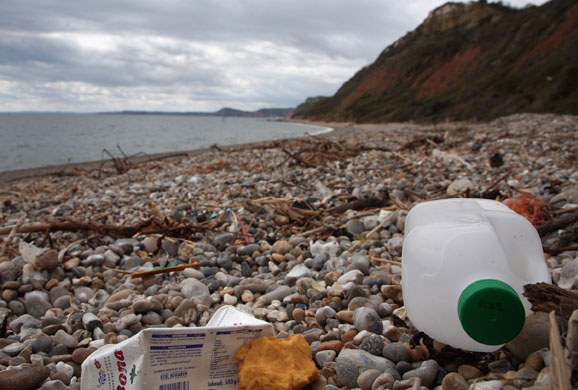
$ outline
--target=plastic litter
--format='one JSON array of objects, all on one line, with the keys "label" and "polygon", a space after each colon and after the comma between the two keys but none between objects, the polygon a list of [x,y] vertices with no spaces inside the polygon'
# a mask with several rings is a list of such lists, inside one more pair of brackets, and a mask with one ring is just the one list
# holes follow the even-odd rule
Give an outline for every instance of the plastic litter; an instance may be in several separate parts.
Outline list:
[{"label": "plastic litter", "polygon": [[527,315],[531,313],[529,302],[522,295],[524,284],[552,281],[544,258],[540,239],[535,229],[526,219],[499,202],[485,199],[447,199],[422,203],[414,207],[407,216],[402,261],[402,282],[405,307],[409,318],[416,327],[438,341],[466,350],[485,352],[495,351],[518,334],[522,328]]}]

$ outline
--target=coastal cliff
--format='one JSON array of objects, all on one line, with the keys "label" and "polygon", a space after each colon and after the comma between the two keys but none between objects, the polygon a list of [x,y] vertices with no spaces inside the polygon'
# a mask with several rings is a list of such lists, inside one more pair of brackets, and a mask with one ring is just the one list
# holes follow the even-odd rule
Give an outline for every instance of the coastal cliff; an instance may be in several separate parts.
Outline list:
[{"label": "coastal cliff", "polygon": [[507,7],[497,3],[475,2],[465,3],[448,3],[430,12],[422,24],[385,49],[372,64],[360,70],[338,90],[334,96],[322,99],[296,112],[293,117],[313,120],[334,121],[377,122],[415,120],[419,121],[460,120],[470,119],[489,120],[504,115],[522,112],[578,113],[578,4],[573,0],[553,0],[539,7],[530,6],[520,10]]}]

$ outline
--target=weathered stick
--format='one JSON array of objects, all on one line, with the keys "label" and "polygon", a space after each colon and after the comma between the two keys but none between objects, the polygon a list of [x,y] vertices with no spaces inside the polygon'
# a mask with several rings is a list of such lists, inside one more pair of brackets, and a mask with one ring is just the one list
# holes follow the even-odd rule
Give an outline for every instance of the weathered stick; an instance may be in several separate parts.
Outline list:
[{"label": "weathered stick", "polygon": [[383,198],[376,198],[360,199],[349,202],[336,207],[331,208],[327,210],[328,213],[335,214],[340,214],[348,210],[355,210],[359,211],[368,208],[378,208],[386,206],[391,204],[391,199],[387,196]]},{"label": "weathered stick", "polygon": [[401,266],[402,264],[401,262],[393,260],[383,259],[375,257],[371,257],[371,260],[374,261],[390,264],[398,266]]},{"label": "weathered stick", "polygon": [[7,251],[9,245],[11,241],[15,234],[19,231],[25,220],[26,216],[27,215],[23,215],[11,229],[3,247],[1,251],[0,252],[0,257],[5,255]]},{"label": "weathered stick", "polygon": [[542,237],[549,233],[565,227],[574,223],[578,221],[578,212],[574,212],[570,213],[564,214],[557,218],[538,227],[537,230],[541,238]]},{"label": "weathered stick", "polygon": [[[133,235],[153,226],[154,220],[150,219],[141,222],[133,226],[129,226],[107,225],[81,221],[64,221],[40,222],[23,225],[18,230],[19,233],[47,232],[64,231],[92,231],[101,234],[117,238],[133,237]],[[16,226],[8,226],[6,227],[0,227],[0,235],[8,234]]]},{"label": "weathered stick", "polygon": [[552,379],[552,385],[554,390],[570,390],[572,387],[570,381],[570,371],[567,359],[566,360],[565,352],[562,346],[557,322],[556,321],[554,311],[551,311],[549,315],[550,331],[550,340],[551,362],[550,372]]},{"label": "weathered stick", "polygon": [[560,316],[566,320],[568,320],[574,310],[578,309],[578,294],[572,291],[566,290],[552,284],[546,283],[539,283],[535,284],[528,284],[524,286],[524,295],[532,305],[532,310],[546,312],[554,311]]},{"label": "weathered stick", "polygon": [[292,153],[285,149],[283,149],[281,150],[299,163],[308,167],[313,167],[313,166]]},{"label": "weathered stick", "polygon": [[170,267],[160,268],[147,271],[138,272],[134,272],[129,275],[131,275],[131,279],[149,276],[162,273],[167,273],[176,271],[180,271],[189,268],[199,268],[201,263],[192,263],[194,264],[189,264]]},{"label": "weathered stick", "polygon": [[[388,216],[379,224],[366,235],[366,237],[369,237],[375,233],[379,230],[386,224],[390,222],[393,218],[397,216],[398,212],[396,211],[394,212],[393,212]],[[352,253],[361,243],[362,242],[358,240],[349,248],[347,252]]]}]

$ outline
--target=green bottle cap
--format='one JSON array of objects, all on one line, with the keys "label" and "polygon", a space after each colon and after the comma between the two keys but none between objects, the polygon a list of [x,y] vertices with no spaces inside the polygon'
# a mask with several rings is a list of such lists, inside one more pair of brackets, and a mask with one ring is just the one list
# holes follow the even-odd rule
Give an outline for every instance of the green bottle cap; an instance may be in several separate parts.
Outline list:
[{"label": "green bottle cap", "polygon": [[488,345],[501,345],[515,338],[522,329],[525,321],[525,311],[522,303],[516,291],[509,284],[493,279],[483,279],[468,285],[461,294],[458,303],[458,315],[463,328],[470,337],[480,343]]}]

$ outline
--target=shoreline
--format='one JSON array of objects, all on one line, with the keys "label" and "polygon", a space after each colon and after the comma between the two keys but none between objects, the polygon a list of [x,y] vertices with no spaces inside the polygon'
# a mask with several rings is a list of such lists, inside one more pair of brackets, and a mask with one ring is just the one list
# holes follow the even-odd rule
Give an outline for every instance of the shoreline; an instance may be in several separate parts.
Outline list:
[{"label": "shoreline", "polygon": [[[62,176],[74,176],[80,171],[91,171],[99,169],[114,169],[114,160],[111,158],[106,159],[64,164],[52,165],[40,167],[3,171],[0,172],[0,184],[5,184],[20,180],[37,178],[55,175]],[[298,120],[300,121],[290,121],[299,124],[329,128],[333,130],[316,134],[305,134],[299,137],[269,140],[228,145],[222,145],[215,144],[218,148],[227,151],[233,151],[238,149],[255,148],[266,145],[272,142],[283,142],[308,136],[315,137],[338,137],[346,135],[360,129],[351,126],[349,123],[337,123],[311,122]],[[169,159],[179,159],[202,154],[214,149],[214,146],[203,148],[170,152],[145,153],[129,156],[125,160],[135,164],[143,163],[147,161],[155,161]],[[117,159],[124,159],[122,156]]]}]

